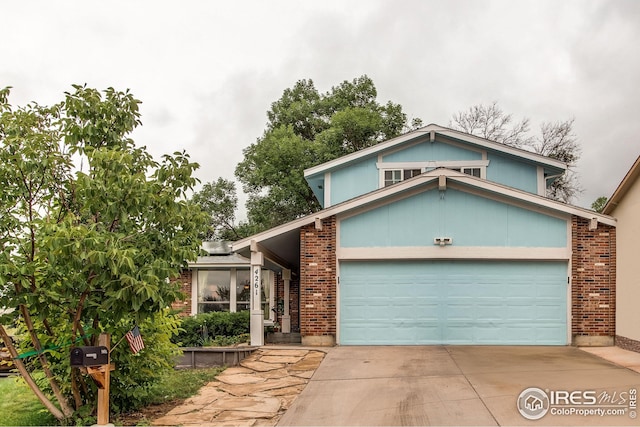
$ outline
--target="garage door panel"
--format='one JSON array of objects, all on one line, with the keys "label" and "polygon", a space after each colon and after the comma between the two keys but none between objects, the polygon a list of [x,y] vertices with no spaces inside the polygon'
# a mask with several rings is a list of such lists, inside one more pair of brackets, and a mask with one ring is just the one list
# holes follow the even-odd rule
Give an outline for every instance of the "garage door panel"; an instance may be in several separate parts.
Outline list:
[{"label": "garage door panel", "polygon": [[443,333],[448,336],[449,344],[465,344],[473,339],[473,331],[466,327],[457,327],[453,326],[444,328]]},{"label": "garage door panel", "polygon": [[558,311],[562,311],[564,307],[558,304],[552,304],[554,305],[540,306],[536,307],[536,317],[540,323],[546,321],[552,323],[556,320]]},{"label": "garage door panel", "polygon": [[513,262],[425,261],[421,262],[342,262],[340,284],[340,343],[345,344],[552,344],[563,345],[567,343],[566,262]]},{"label": "garage door panel", "polygon": [[475,308],[476,318],[479,321],[494,321],[503,320],[506,316],[503,310],[503,307],[500,303],[495,305],[486,305],[480,306]]},{"label": "garage door panel", "polygon": [[530,305],[523,303],[519,305],[510,305],[506,307],[503,311],[506,318],[510,319],[514,322],[525,322],[531,319],[535,319],[537,315],[537,311],[536,307]]}]

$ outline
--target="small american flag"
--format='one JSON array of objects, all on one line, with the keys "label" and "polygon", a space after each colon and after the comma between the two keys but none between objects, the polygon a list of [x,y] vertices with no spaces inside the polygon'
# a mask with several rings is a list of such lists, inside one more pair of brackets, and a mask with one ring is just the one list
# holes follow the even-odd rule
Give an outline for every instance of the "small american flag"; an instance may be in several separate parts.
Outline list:
[{"label": "small american flag", "polygon": [[145,347],[140,331],[137,325],[124,336],[129,344],[131,351],[136,354]]}]

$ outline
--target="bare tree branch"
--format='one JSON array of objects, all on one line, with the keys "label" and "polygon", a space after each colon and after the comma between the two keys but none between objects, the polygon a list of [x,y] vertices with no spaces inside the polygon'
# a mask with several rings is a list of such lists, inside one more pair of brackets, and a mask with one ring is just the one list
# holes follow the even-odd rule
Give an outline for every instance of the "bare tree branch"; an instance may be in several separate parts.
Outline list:
[{"label": "bare tree branch", "polygon": [[567,172],[560,177],[556,177],[547,189],[547,197],[567,203],[571,201],[573,197],[583,191],[578,181],[574,167],[581,154],[580,146],[576,136],[573,132],[574,119],[554,122],[543,122],[540,127],[541,133],[539,137],[533,137],[529,135],[529,119],[525,118],[514,124],[511,114],[506,114],[498,105],[496,101],[489,105],[479,104],[454,114],[449,124],[451,128],[510,146],[532,150],[538,154],[556,159],[567,164],[568,168]]}]

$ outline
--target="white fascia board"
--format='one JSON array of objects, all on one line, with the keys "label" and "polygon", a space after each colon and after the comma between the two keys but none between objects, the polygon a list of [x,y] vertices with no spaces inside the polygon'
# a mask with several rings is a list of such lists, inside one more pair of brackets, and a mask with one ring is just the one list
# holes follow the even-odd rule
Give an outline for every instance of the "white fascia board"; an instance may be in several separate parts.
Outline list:
[{"label": "white fascia board", "polygon": [[546,180],[544,174],[544,168],[541,166],[537,166],[537,185],[538,195],[543,196],[547,195],[546,194]]},{"label": "white fascia board", "polygon": [[[589,210],[560,202],[541,196],[521,190],[516,189],[492,182],[476,178],[469,175],[458,174],[455,177],[451,175],[451,178],[461,183],[467,184],[474,187],[497,193],[509,197],[550,209],[589,219],[596,218],[599,222],[607,225],[616,226],[617,222],[615,218]],[[439,174],[443,174],[448,175],[447,170],[438,170]]]},{"label": "white fascia board", "polygon": [[330,207],[332,203],[331,202],[331,173],[327,171],[324,175],[324,188],[323,186],[324,194],[324,207]]},{"label": "white fascia board", "polygon": [[459,131],[447,128],[441,128],[436,132],[444,136],[454,137],[461,140],[490,149],[533,161],[539,163],[565,170],[567,170],[568,167],[566,163],[555,159],[532,152],[503,144],[472,135]]},{"label": "white fascia board", "polygon": [[609,214],[614,212],[617,206],[621,201],[626,193],[633,185],[640,175],[640,155],[638,157],[607,202],[602,211]]},{"label": "white fascia board", "polygon": [[250,268],[250,263],[243,264],[235,263],[221,263],[199,262],[187,262],[188,268],[218,268],[222,269],[235,268]]},{"label": "white fascia board", "polygon": [[424,127],[408,133],[399,136],[345,156],[339,158],[304,170],[304,176],[307,177],[321,173],[326,171],[394,147],[416,138],[428,135],[432,132],[460,140],[488,149],[508,154],[542,164],[561,169],[566,171],[568,167],[564,162],[518,148],[512,147],[469,134],[434,124],[430,124]]},{"label": "white fascia board", "polygon": [[232,250],[236,252],[250,246],[252,240],[259,242],[293,230],[314,222],[316,218],[322,219],[358,208],[392,196],[399,198],[407,197],[408,190],[417,190],[426,184],[438,180],[439,176],[444,175],[448,178],[459,183],[518,200],[551,210],[578,216],[589,219],[596,218],[599,222],[607,225],[616,226],[615,218],[589,210],[562,203],[557,201],[475,177],[445,168],[440,168],[390,186],[382,188],[317,212],[238,241],[232,244]]},{"label": "white fascia board", "polygon": [[553,248],[541,247],[469,247],[455,246],[455,241],[453,246],[418,246],[396,247],[367,247],[339,248],[336,252],[337,259],[341,261],[358,261],[387,259],[391,260],[418,259],[463,259],[520,260],[569,260],[572,252],[566,247]]},{"label": "white fascia board", "polygon": [[368,204],[387,197],[413,188],[420,185],[437,179],[437,176],[431,176],[427,174],[423,174],[411,179],[400,182],[391,186],[382,188],[366,194],[330,207],[309,215],[292,221],[238,241],[232,244],[232,250],[235,252],[250,246],[252,240],[260,242],[314,222],[317,218],[324,219],[340,213],[354,209],[360,206]]},{"label": "white fascia board", "polygon": [[325,171],[360,159],[377,153],[408,141],[412,139],[427,135],[433,130],[437,131],[440,127],[432,124],[427,126],[391,139],[338,158],[334,160],[309,168],[304,171],[304,176],[306,177],[325,172]]}]

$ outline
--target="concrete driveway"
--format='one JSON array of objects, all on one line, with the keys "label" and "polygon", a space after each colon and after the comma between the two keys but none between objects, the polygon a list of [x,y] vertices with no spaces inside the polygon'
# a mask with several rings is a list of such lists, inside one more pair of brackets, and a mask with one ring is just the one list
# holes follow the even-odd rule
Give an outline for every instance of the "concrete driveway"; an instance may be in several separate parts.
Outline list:
[{"label": "concrete driveway", "polygon": [[[343,425],[568,425],[640,425],[640,420],[632,418],[636,411],[632,404],[635,389],[640,390],[640,374],[573,347],[446,346],[384,347],[345,347],[332,348],[304,390],[280,420],[278,426]],[[537,387],[550,396],[559,396],[558,402],[547,401],[546,413],[541,419],[529,420],[523,417],[517,407],[518,397],[526,388]],[[606,411],[622,412],[622,415],[608,415]]]}]

